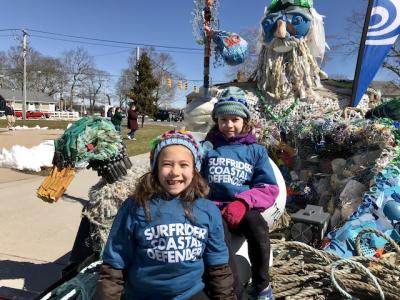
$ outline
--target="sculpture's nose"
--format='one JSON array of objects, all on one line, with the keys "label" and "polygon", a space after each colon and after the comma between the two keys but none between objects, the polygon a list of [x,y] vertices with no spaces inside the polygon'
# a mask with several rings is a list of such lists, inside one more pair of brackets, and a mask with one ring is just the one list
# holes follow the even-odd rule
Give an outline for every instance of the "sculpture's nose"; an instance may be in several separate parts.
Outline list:
[{"label": "sculpture's nose", "polygon": [[277,21],[277,25],[275,35],[278,38],[285,38],[287,30],[286,29],[286,22],[281,19]]}]

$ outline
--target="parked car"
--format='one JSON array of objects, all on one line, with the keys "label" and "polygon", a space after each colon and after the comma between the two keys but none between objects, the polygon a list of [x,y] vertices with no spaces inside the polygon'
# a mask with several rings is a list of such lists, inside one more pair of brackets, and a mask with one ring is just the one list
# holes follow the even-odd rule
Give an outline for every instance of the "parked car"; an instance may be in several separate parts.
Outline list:
[{"label": "parked car", "polygon": [[154,112],[153,120],[156,121],[158,120],[165,121],[165,120],[170,121],[172,117],[172,113],[166,110],[160,110],[155,113]]},{"label": "parked car", "polygon": [[[47,112],[37,111],[26,111],[26,118],[49,118],[50,116],[51,115]],[[22,111],[15,111],[15,116],[18,118],[22,117]]]}]

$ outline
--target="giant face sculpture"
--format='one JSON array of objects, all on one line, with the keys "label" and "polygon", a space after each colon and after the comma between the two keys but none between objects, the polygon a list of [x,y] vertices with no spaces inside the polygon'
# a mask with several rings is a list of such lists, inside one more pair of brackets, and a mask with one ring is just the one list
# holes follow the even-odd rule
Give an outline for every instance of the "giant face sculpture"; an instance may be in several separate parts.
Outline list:
[{"label": "giant face sculpture", "polygon": [[307,34],[309,32],[312,20],[312,16],[309,9],[291,6],[283,10],[269,13],[264,17],[261,23],[263,30],[263,37],[265,43],[269,43],[275,38],[287,38],[294,37],[299,39],[304,38]]},{"label": "giant face sculpture", "polygon": [[313,95],[313,89],[320,86],[320,78],[327,75],[319,69],[318,62],[322,62],[325,46],[325,37],[322,18],[312,7],[312,0],[273,0],[265,12],[260,25],[260,48],[259,60],[257,70],[257,82],[259,89],[263,91],[268,95],[277,100],[281,100],[293,97],[298,97],[302,99]]}]

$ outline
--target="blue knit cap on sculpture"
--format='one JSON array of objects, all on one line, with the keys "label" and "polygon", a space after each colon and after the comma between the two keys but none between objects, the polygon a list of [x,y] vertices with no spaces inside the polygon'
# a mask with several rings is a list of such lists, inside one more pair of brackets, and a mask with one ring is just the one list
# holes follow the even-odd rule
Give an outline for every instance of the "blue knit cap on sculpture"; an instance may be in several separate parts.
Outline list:
[{"label": "blue knit cap on sculpture", "polygon": [[195,139],[188,131],[182,130],[170,130],[157,137],[151,141],[151,147],[152,149],[150,153],[150,162],[151,170],[154,171],[156,167],[157,158],[161,150],[165,147],[172,145],[182,145],[189,149],[192,153],[194,158],[194,164],[196,169],[200,172],[201,166],[201,153],[200,148]]},{"label": "blue knit cap on sculpture", "polygon": [[243,90],[237,87],[227,87],[222,93],[217,103],[216,103],[212,112],[212,117],[215,122],[218,117],[228,115],[239,116],[246,119],[250,119],[251,114],[246,100],[246,96]]}]

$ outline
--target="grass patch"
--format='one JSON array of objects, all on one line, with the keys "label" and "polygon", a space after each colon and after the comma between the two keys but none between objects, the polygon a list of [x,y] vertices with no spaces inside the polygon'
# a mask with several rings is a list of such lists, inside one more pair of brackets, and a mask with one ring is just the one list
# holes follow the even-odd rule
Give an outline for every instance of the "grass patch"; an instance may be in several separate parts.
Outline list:
[{"label": "grass patch", "polygon": [[[70,121],[58,120],[48,120],[44,119],[28,120],[17,119],[15,125],[16,126],[21,126],[34,127],[38,125],[42,128],[43,127],[47,127],[50,129],[66,129],[68,124],[72,122]],[[0,128],[6,128],[7,126],[7,120],[3,119],[0,119]]]},{"label": "grass patch", "polygon": [[127,137],[128,129],[124,128],[122,132],[123,142],[127,146],[128,156],[132,156],[145,153],[150,151],[149,142],[155,137],[168,130],[175,129],[171,126],[149,125],[145,124],[143,128],[139,127],[136,133],[136,141],[129,140]]}]

